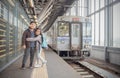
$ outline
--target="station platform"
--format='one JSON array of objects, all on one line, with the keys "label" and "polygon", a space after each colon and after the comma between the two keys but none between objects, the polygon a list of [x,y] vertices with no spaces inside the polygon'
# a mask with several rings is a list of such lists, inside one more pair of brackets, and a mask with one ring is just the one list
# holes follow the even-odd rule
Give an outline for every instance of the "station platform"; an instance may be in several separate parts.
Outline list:
[{"label": "station platform", "polygon": [[[48,51],[46,51],[42,52],[42,56],[47,60],[47,64],[42,67],[38,68],[32,68],[34,69],[27,68],[24,70],[21,69],[20,66],[21,68],[22,57],[21,57],[16,61],[4,70],[1,72],[0,73],[0,78],[83,78],[70,66],[61,58],[56,54],[50,50]],[[26,67],[28,67],[29,62],[28,60]]]}]

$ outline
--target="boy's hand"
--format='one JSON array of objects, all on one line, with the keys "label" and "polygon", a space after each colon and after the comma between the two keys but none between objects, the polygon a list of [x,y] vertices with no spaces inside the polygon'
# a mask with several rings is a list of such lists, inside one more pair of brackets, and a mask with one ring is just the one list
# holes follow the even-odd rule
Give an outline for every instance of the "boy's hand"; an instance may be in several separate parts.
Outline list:
[{"label": "boy's hand", "polygon": [[21,46],[24,48],[22,49],[26,49],[26,45]]}]

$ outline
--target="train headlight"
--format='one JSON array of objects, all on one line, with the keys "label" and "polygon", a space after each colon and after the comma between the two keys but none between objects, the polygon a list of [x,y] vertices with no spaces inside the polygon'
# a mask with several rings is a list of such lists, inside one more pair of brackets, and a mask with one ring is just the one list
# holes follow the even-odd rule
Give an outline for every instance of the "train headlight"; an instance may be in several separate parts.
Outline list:
[{"label": "train headlight", "polygon": [[60,42],[63,44],[66,42],[63,40]]}]

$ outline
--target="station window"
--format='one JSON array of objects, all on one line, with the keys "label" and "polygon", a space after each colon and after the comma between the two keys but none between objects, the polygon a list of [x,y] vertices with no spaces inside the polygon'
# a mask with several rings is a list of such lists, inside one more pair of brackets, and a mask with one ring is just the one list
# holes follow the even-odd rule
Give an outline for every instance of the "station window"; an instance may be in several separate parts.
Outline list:
[{"label": "station window", "polygon": [[8,21],[8,11],[5,5],[1,2],[0,3],[0,17],[7,21]]},{"label": "station window", "polygon": [[17,26],[17,17],[15,15],[14,20],[14,26]]},{"label": "station window", "polygon": [[96,1],[92,0],[91,1],[91,13],[95,12],[94,11],[94,2]]},{"label": "station window", "polygon": [[84,4],[85,0],[82,0],[82,6],[81,7],[82,11],[82,15],[80,16],[85,16],[85,11],[84,13],[85,9],[85,2]]},{"label": "station window", "polygon": [[1,12],[2,8],[1,1],[0,3],[0,18],[1,16]]},{"label": "station window", "polygon": [[67,22],[59,22],[58,25],[58,36],[69,36],[69,23]]},{"label": "station window", "polygon": [[4,10],[5,7],[3,3],[0,1],[0,18],[1,19],[2,19],[2,20],[1,20],[0,21],[0,69],[2,65],[3,67],[6,62],[6,55],[7,51],[6,50],[6,41],[7,43],[6,38],[6,23],[3,22],[4,14],[5,11]]},{"label": "station window", "polygon": [[0,17],[3,18],[3,5],[0,1]]},{"label": "station window", "polygon": [[8,11],[4,6],[4,12],[3,17],[7,22],[8,20]]},{"label": "station window", "polygon": [[92,22],[92,45],[94,45],[95,38],[95,34],[94,29],[95,31],[94,19],[94,15],[91,16]]},{"label": "station window", "polygon": [[119,36],[120,30],[120,3],[119,3],[113,6],[113,46],[116,47],[120,47],[120,34]]},{"label": "station window", "polygon": [[96,13],[95,16],[95,45],[99,45],[99,13]]},{"label": "station window", "polygon": [[91,0],[88,0],[88,6],[87,4],[88,8],[88,12],[90,15],[91,11]]},{"label": "station window", "polygon": [[105,0],[100,0],[100,8],[104,7],[105,4]]},{"label": "station window", "polygon": [[104,46],[104,39],[105,41],[104,36],[105,32],[104,34],[105,30],[104,19],[104,11],[103,9],[100,13],[100,45],[103,46]]},{"label": "station window", "polygon": [[96,11],[99,9],[99,0],[95,0],[95,3],[96,7],[95,5]]},{"label": "station window", "polygon": [[11,10],[9,12],[9,22],[12,26],[13,22],[13,14]]},{"label": "station window", "polygon": [[71,15],[75,16],[76,14],[76,9],[74,5],[71,9]]}]

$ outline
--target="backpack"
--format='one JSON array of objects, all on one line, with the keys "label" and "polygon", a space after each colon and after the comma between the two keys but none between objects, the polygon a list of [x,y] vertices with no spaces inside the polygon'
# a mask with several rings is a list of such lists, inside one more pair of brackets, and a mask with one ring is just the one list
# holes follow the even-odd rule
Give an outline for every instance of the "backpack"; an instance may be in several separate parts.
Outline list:
[{"label": "backpack", "polygon": [[[42,33],[41,37],[41,41],[42,41],[41,45],[43,49],[47,49],[48,47],[48,46],[45,36],[44,37]],[[41,43],[39,42],[38,40],[39,44]]]}]

